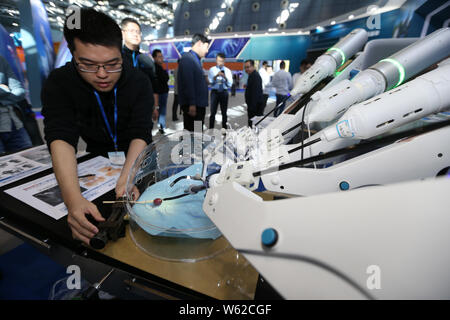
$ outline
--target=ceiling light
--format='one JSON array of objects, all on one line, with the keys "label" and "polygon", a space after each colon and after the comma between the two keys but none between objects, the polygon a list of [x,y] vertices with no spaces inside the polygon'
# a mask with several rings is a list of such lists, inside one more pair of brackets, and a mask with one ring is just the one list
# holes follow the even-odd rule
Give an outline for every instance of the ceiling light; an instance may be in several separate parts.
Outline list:
[{"label": "ceiling light", "polygon": [[292,12],[299,6],[299,3],[292,3],[290,4],[289,5],[289,12],[293,13]]},{"label": "ceiling light", "polygon": [[352,15],[350,15],[349,14],[348,19],[353,19],[354,17],[353,13]]},{"label": "ceiling light", "polygon": [[285,9],[284,11],[283,9],[279,17],[278,16],[276,20],[277,24],[279,24],[284,23],[289,17],[290,14],[288,10]]}]

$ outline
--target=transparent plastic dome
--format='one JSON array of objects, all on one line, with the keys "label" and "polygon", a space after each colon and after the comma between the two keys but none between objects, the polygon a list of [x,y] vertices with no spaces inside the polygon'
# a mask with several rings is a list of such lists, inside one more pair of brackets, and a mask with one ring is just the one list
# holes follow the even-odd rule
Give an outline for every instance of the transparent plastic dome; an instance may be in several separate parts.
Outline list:
[{"label": "transparent plastic dome", "polygon": [[130,217],[130,231],[132,238],[136,245],[150,255],[165,260],[176,261],[193,262],[210,258],[230,248],[229,243],[223,237],[218,229],[207,216],[202,209],[204,199],[206,192],[206,178],[210,173],[218,170],[219,166],[207,157],[208,151],[217,148],[219,140],[201,133],[189,133],[185,131],[181,131],[164,136],[147,146],[134,163],[128,178],[126,191],[127,207]]}]

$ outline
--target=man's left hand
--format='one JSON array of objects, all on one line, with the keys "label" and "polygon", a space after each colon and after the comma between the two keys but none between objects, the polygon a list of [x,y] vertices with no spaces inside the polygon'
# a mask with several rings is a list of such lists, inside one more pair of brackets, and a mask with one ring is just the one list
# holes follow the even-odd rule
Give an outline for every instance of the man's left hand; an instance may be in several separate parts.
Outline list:
[{"label": "man's left hand", "polygon": [[[119,178],[119,179],[116,185],[115,191],[116,195],[116,199],[117,199],[126,195],[126,178]],[[133,198],[129,199],[135,201],[136,200],[140,197],[140,193],[136,186],[134,185],[133,184],[131,195],[131,197]]]},{"label": "man's left hand", "polygon": [[158,109],[154,109],[153,113],[152,114],[152,120],[156,122],[158,119],[159,113]]},{"label": "man's left hand", "polygon": [[125,195],[126,189],[126,176],[122,177],[123,176],[120,176],[117,182],[115,190],[116,196],[116,198],[119,198]]}]

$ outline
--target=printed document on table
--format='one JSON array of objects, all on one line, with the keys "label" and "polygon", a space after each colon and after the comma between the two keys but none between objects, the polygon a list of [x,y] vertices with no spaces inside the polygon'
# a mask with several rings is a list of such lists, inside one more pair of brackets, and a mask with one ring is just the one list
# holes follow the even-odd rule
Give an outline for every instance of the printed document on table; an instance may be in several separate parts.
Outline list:
[{"label": "printed document on table", "polygon": [[[34,174],[45,170],[52,167],[52,163],[51,156],[46,145],[42,145],[6,156],[0,157],[0,187],[4,186],[11,183]],[[77,154],[78,158],[84,154]]]},{"label": "printed document on table", "polygon": [[[60,189],[54,174],[51,174],[19,186],[6,190],[6,193],[35,208],[57,220],[67,215],[67,209],[63,201]],[[88,200],[91,201],[115,188],[118,178],[119,178],[122,167],[118,166],[112,166],[107,158],[99,156],[78,164],[78,176],[93,175],[79,179],[81,194]]]}]

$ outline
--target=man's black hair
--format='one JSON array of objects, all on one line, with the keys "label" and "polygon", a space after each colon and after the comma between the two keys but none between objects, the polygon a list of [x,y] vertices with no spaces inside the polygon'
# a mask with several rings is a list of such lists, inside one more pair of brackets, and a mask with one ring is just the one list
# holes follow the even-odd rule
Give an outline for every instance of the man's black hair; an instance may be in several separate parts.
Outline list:
[{"label": "man's black hair", "polygon": [[68,20],[71,16],[67,17],[64,26],[64,35],[71,53],[76,50],[74,42],[75,38],[79,39],[81,42],[109,47],[117,47],[120,51],[122,47],[122,36],[121,29],[113,19],[107,15],[90,8],[88,9],[82,8],[79,10],[80,24],[78,29],[77,26],[71,27],[68,26]]},{"label": "man's black hair", "polygon": [[263,61],[262,64],[263,66],[268,65],[268,62],[267,61]]},{"label": "man's black hair", "polygon": [[221,52],[217,54],[216,57],[216,58],[219,57],[223,59],[226,59],[226,57],[224,53]]},{"label": "man's black hair", "polygon": [[198,41],[201,41],[203,43],[210,43],[210,41],[207,37],[202,34],[198,34],[198,33],[193,35],[191,43],[193,47]]},{"label": "man's black hair", "polygon": [[245,63],[249,62],[251,66],[254,66],[254,60],[250,59],[246,60],[245,61],[244,63]]},{"label": "man's black hair", "polygon": [[283,61],[281,61],[280,65],[280,69],[284,69],[285,67],[285,62]]},{"label": "man's black hair", "polygon": [[137,25],[141,31],[141,27],[137,20],[136,20],[132,18],[125,18],[120,22],[122,23],[120,25],[123,30],[129,23],[133,23]]},{"label": "man's black hair", "polygon": [[159,49],[154,49],[152,52],[152,57],[155,58],[156,58],[158,53],[162,53],[163,52]]}]

